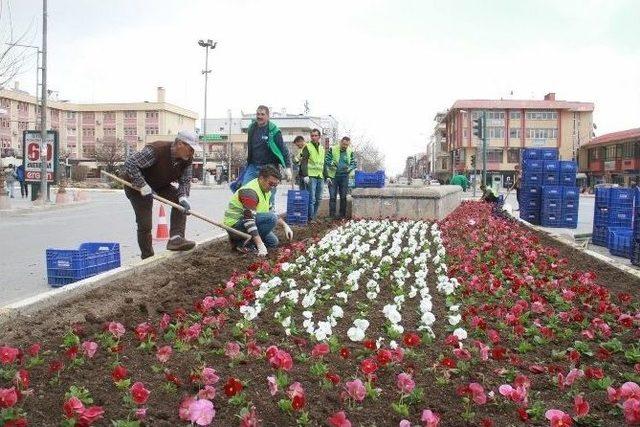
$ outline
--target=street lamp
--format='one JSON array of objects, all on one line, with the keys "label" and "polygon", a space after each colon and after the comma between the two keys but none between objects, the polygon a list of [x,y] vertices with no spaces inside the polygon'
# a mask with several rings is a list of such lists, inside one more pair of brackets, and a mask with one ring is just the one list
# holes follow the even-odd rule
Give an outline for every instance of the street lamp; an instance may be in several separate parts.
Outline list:
[{"label": "street lamp", "polygon": [[214,50],[218,42],[214,42],[210,39],[205,40],[200,39],[197,44],[205,49],[205,69],[201,72],[205,76],[204,99],[204,109],[203,132],[203,153],[202,174],[202,178],[203,184],[207,184],[206,179],[206,172],[205,168],[206,164],[206,158],[205,143],[206,141],[207,101],[208,74],[212,71],[208,69],[208,59],[209,49]]}]

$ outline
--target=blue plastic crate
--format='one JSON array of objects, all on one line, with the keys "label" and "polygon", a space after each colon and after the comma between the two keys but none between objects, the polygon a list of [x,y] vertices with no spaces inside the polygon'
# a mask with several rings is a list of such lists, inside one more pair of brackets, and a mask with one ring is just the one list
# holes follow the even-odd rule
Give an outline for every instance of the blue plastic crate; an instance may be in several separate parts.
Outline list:
[{"label": "blue plastic crate", "polygon": [[608,226],[609,224],[609,208],[605,207],[600,207],[596,206],[594,209],[594,218],[593,222],[594,226]]},{"label": "blue plastic crate", "polygon": [[542,172],[530,172],[527,171],[523,172],[523,182],[525,186],[538,186],[542,185],[543,181],[543,176]]},{"label": "blue plastic crate", "polygon": [[592,233],[592,243],[599,246],[607,247],[608,231],[608,227],[604,226],[598,226],[594,225]]},{"label": "blue plastic crate", "polygon": [[540,159],[545,161],[554,160],[558,160],[559,158],[559,153],[558,149],[554,148],[541,148]]},{"label": "blue plastic crate", "polygon": [[558,171],[552,172],[554,171],[546,171],[541,175],[543,175],[543,179],[542,181],[543,185],[547,186],[551,186],[558,185],[559,183],[559,173]]},{"label": "blue plastic crate", "polygon": [[522,157],[523,161],[526,160],[541,160],[541,153],[539,149],[533,148],[525,148],[522,152]]},{"label": "blue plastic crate", "polygon": [[563,210],[562,215],[562,227],[569,228],[577,228],[578,218],[578,212],[564,212]]},{"label": "blue plastic crate", "polygon": [[522,198],[523,197],[540,197],[542,193],[542,191],[541,186],[537,185],[530,186],[524,185],[522,185],[520,193]]},{"label": "blue plastic crate", "polygon": [[119,244],[111,242],[90,242],[81,244],[78,250],[47,249],[46,254],[48,283],[54,287],[62,286],[121,266]]},{"label": "blue plastic crate", "polygon": [[578,212],[579,208],[579,202],[576,200],[563,200],[562,203],[562,211],[565,212],[572,212],[570,213]]},{"label": "blue plastic crate", "polygon": [[541,206],[542,208],[542,213],[549,212],[558,213],[562,212],[562,207],[563,205],[561,199],[548,199],[546,200],[543,198]]},{"label": "blue plastic crate", "polygon": [[618,207],[622,207],[633,206],[634,196],[634,190],[630,188],[611,188],[609,191],[609,199],[610,207],[614,208]]},{"label": "blue plastic crate", "polygon": [[563,222],[562,217],[560,213],[555,213],[541,212],[540,219],[542,226],[549,227],[563,227]]},{"label": "blue plastic crate", "polygon": [[540,215],[539,211],[530,211],[521,209],[520,212],[520,218],[530,223],[535,225],[539,225],[540,223]]},{"label": "blue plastic crate", "polygon": [[561,199],[563,195],[563,188],[560,186],[550,185],[546,185],[542,187],[542,197],[545,198]]},{"label": "blue plastic crate", "polygon": [[291,202],[304,202],[308,203],[309,197],[309,192],[306,190],[288,190],[287,195],[287,199],[288,203]]},{"label": "blue plastic crate", "polygon": [[289,213],[289,211],[286,216],[286,222],[287,224],[298,225],[304,225],[308,223],[308,215],[307,213],[299,212],[293,212]]},{"label": "blue plastic crate", "polygon": [[526,171],[533,172],[542,172],[543,170],[544,163],[542,160],[538,159],[523,159],[522,163],[522,167],[523,171],[528,172]]},{"label": "blue plastic crate", "polygon": [[538,198],[521,198],[521,202],[519,206],[520,209],[532,210],[536,210],[539,211],[541,206],[541,200]]},{"label": "blue plastic crate", "polygon": [[576,185],[577,177],[575,172],[563,172],[561,171],[559,175],[559,184],[563,186],[568,186],[573,187]]},{"label": "blue plastic crate", "polygon": [[543,162],[543,171],[546,172],[559,172],[560,168],[560,164],[558,160],[547,160]]},{"label": "blue plastic crate", "polygon": [[633,221],[633,214],[632,207],[613,207],[609,209],[609,220],[608,225],[611,227],[618,227],[627,228],[631,229]]},{"label": "blue plastic crate", "polygon": [[640,241],[632,241],[631,244],[630,252],[630,256],[631,262],[633,265],[640,266]]},{"label": "blue plastic crate", "polygon": [[383,169],[378,171],[369,173],[368,172],[358,171],[355,172],[355,186],[359,188],[380,188],[384,187],[385,183],[385,173]]},{"label": "blue plastic crate", "polygon": [[628,228],[609,227],[608,230],[607,246],[609,249],[611,254],[627,258],[630,258],[631,254],[631,238],[632,230]]},{"label": "blue plastic crate", "polygon": [[573,161],[568,161],[562,160],[560,161],[559,162],[560,168],[560,172],[563,173],[577,173],[577,163]]},{"label": "blue plastic crate", "polygon": [[595,206],[600,207],[608,207],[610,202],[610,196],[609,198],[611,187],[597,187],[595,190]]},{"label": "blue plastic crate", "polygon": [[580,191],[577,187],[573,186],[574,187],[566,186],[562,186],[562,194],[563,200],[579,200],[580,195]]}]

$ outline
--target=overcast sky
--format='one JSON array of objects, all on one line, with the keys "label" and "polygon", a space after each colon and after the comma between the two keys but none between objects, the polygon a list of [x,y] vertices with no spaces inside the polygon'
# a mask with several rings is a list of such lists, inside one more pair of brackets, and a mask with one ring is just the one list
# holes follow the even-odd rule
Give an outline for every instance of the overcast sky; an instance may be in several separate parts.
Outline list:
[{"label": "overcast sky", "polygon": [[[165,86],[168,101],[203,114],[203,84],[204,50],[196,44],[199,38],[211,38],[219,43],[210,56],[208,117],[225,117],[227,110],[252,112],[259,103],[292,113],[301,113],[306,98],[314,115],[334,115],[354,136],[367,135],[385,154],[390,172],[401,172],[406,156],[425,150],[436,112],[450,107],[456,99],[542,98],[546,92],[557,92],[557,99],[595,102],[596,134],[640,126],[640,0],[552,0],[526,1],[328,0],[320,1],[184,0],[49,0],[49,87],[59,92],[60,98],[78,102],[127,102],[156,99],[155,86]],[[26,41],[41,44],[41,0],[1,0],[11,5],[14,26],[18,31],[32,26]],[[34,67],[19,77],[22,88],[34,92]]]}]

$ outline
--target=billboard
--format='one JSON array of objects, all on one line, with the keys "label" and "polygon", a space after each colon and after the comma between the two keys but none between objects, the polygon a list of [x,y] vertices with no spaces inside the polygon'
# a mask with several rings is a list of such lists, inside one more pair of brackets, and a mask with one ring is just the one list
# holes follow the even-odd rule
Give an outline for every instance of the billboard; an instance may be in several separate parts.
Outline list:
[{"label": "billboard", "polygon": [[40,131],[30,130],[23,131],[23,163],[25,171],[25,181],[30,182],[41,182],[41,155],[46,155],[47,182],[51,183],[55,182],[58,163],[58,136],[57,131],[47,131],[46,145],[43,149],[41,142],[42,140]]}]

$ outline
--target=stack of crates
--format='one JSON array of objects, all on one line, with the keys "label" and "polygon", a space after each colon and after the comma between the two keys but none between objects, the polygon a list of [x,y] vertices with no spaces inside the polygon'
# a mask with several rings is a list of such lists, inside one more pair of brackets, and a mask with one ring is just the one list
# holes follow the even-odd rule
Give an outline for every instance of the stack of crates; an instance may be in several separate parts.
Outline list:
[{"label": "stack of crates", "polygon": [[631,256],[631,243],[633,230],[629,228],[619,227],[608,227],[608,233],[607,246],[612,255],[628,258]]},{"label": "stack of crates", "polygon": [[632,236],[630,246],[630,255],[632,265],[640,266],[640,189],[636,188],[634,191],[634,224]]},{"label": "stack of crates", "polygon": [[300,225],[304,225],[308,223],[309,201],[309,192],[306,190],[289,190],[287,196],[287,207],[286,222],[289,224]]},{"label": "stack of crates", "polygon": [[355,171],[355,188],[380,188],[384,187],[385,183],[385,170],[380,170],[378,171],[369,173],[362,171]]},{"label": "stack of crates", "polygon": [[607,229],[609,221],[609,202],[610,188],[606,187],[596,187],[595,192],[594,217],[593,221],[592,242],[593,244],[606,247],[608,239],[608,231]]},{"label": "stack of crates", "polygon": [[575,186],[577,166],[574,161],[558,161],[559,151],[553,148],[528,148],[523,151],[522,166],[522,182],[520,194],[520,218],[534,224],[540,224],[547,227],[560,227],[577,228],[579,197],[579,191]]},{"label": "stack of crates", "polygon": [[631,244],[633,232],[632,227],[633,222],[634,196],[634,191],[629,188],[607,187],[596,187],[593,225],[592,242],[597,245],[608,247],[611,253],[615,255],[629,257],[633,254]]},{"label": "stack of crates", "polygon": [[121,261],[119,243],[111,242],[88,242],[80,245],[78,249],[69,250],[65,249],[54,249],[50,248],[46,250],[47,275],[49,284],[53,287],[58,287],[84,279],[112,269],[120,267]]}]

